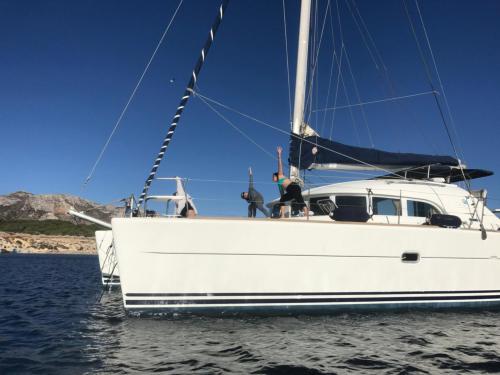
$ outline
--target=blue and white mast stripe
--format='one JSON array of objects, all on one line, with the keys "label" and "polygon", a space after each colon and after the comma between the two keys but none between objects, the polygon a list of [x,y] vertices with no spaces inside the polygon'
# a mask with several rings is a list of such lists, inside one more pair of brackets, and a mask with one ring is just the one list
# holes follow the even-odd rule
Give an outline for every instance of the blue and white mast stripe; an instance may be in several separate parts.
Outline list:
[{"label": "blue and white mast stripe", "polygon": [[146,181],[142,192],[138,200],[138,206],[141,206],[145,198],[151,184],[155,177],[157,171],[170,142],[173,136],[182,114],[188,101],[192,94],[200,71],[207,56],[217,31],[219,27],[229,0],[224,0],[220,6],[217,16],[210,30],[209,36],[206,41],[199,58],[193,71],[189,82],[174,116],[156,159]]}]

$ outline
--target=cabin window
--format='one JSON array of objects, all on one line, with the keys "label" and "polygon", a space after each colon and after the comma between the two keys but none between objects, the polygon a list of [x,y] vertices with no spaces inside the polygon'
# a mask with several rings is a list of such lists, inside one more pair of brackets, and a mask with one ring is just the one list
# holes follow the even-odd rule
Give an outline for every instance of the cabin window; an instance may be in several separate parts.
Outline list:
[{"label": "cabin window", "polygon": [[379,197],[372,197],[373,209],[373,215],[384,215],[399,216],[401,212],[401,205],[400,200],[396,199]]},{"label": "cabin window", "polygon": [[417,217],[430,217],[434,214],[436,214],[440,213],[439,210],[432,205],[428,203],[418,201],[408,200],[407,201],[407,206],[408,216]]},{"label": "cabin window", "polygon": [[366,197],[362,196],[336,196],[335,200],[337,208],[338,207],[361,207],[365,209],[366,209],[367,205],[366,201]]},{"label": "cabin window", "polygon": [[311,211],[313,211],[315,216],[322,216],[329,215],[329,214],[333,209],[334,205],[331,199],[327,196],[322,196],[324,197],[318,197],[310,198],[309,203]]}]

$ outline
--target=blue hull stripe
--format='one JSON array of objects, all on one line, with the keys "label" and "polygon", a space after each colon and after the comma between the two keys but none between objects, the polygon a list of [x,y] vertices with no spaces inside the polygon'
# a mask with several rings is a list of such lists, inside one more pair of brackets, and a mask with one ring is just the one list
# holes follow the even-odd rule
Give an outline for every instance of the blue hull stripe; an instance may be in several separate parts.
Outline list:
[{"label": "blue hull stripe", "polygon": [[167,300],[163,299],[159,300],[140,300],[128,299],[124,301],[127,306],[149,306],[153,305],[160,306],[169,306],[181,308],[185,305],[208,305],[229,306],[245,304],[246,305],[270,305],[279,304],[283,305],[306,304],[310,305],[321,304],[377,303],[398,302],[404,303],[413,302],[434,302],[459,301],[492,300],[496,299],[500,300],[500,294],[494,295],[486,295],[422,296],[378,297],[356,297],[334,298],[293,298],[271,299],[193,299]]},{"label": "blue hull stripe", "polygon": [[126,293],[125,297],[210,297],[228,297],[261,296],[294,296],[298,298],[302,296],[324,296],[363,295],[397,295],[444,294],[477,294],[492,293],[500,294],[500,290],[474,290],[458,291],[414,291],[370,292],[306,292],[302,293],[292,292],[256,293]]}]

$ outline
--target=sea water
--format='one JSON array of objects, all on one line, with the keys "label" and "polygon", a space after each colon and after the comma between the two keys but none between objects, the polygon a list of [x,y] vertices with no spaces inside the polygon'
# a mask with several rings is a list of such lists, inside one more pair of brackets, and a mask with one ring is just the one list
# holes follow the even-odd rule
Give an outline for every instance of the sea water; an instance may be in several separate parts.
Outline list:
[{"label": "sea water", "polygon": [[120,291],[102,293],[97,256],[35,255],[0,255],[0,374],[165,373],[184,374],[327,374],[331,373],[388,374],[431,373],[487,373],[500,372],[500,311],[436,311],[348,314],[324,316],[254,317],[207,318],[195,317],[169,318],[127,316],[123,309]]}]

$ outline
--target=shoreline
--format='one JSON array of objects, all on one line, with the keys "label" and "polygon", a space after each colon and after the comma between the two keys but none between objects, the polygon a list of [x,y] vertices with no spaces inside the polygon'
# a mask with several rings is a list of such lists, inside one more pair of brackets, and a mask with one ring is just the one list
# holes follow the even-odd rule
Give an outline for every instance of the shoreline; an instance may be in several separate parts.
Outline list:
[{"label": "shoreline", "polygon": [[97,253],[87,253],[65,252],[33,252],[18,251],[14,252],[0,253],[0,257],[5,256],[14,256],[19,255],[23,256],[27,255],[31,256],[32,255],[53,255],[60,256],[58,255],[65,256],[97,256]]},{"label": "shoreline", "polygon": [[97,255],[96,246],[94,237],[75,236],[53,235],[33,234],[9,232],[0,232],[0,250],[6,250],[7,253],[12,253],[14,249],[20,254],[50,254],[73,255]]}]

